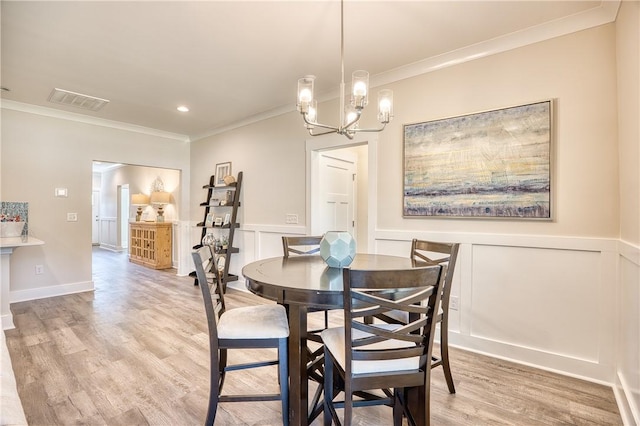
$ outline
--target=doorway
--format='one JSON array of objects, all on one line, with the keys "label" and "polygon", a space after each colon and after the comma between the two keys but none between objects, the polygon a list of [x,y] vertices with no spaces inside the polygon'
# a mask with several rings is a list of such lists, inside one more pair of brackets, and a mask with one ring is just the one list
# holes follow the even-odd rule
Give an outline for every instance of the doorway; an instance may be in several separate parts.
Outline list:
[{"label": "doorway", "polygon": [[338,134],[331,134],[307,140],[306,145],[307,170],[306,183],[307,189],[306,212],[307,233],[320,232],[325,224],[322,223],[324,214],[320,208],[322,201],[323,184],[320,178],[321,162],[323,158],[334,157],[347,148],[352,148],[358,157],[354,184],[353,207],[353,217],[355,221],[353,232],[359,252],[374,252],[374,234],[377,215],[376,211],[377,199],[376,183],[377,179],[377,149],[378,137],[374,134],[358,134],[352,141]]}]

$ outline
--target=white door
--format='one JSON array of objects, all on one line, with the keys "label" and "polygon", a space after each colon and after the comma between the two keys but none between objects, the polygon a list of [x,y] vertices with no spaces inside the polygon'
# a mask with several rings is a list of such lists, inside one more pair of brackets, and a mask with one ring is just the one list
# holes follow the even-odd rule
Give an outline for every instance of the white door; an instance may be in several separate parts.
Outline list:
[{"label": "white door", "polygon": [[317,203],[318,209],[316,228],[312,231],[314,235],[320,235],[327,231],[348,231],[355,237],[354,211],[355,207],[354,189],[357,157],[352,153],[340,150],[334,151],[321,152],[319,158]]},{"label": "white door", "polygon": [[100,191],[95,189],[92,193],[92,220],[93,218],[92,227],[92,245],[100,245]]}]

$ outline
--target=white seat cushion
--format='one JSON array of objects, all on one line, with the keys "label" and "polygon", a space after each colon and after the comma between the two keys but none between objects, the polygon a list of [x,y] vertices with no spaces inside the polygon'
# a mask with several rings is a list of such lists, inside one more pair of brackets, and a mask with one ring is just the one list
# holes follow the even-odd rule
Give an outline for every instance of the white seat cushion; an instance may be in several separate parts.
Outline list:
[{"label": "white seat cushion", "polygon": [[224,312],[220,318],[217,326],[218,330],[218,337],[221,339],[256,339],[279,338],[288,337],[289,333],[289,328],[285,309],[282,305],[262,305],[245,307],[233,309]]},{"label": "white seat cushion", "polygon": [[[413,357],[397,360],[367,361],[352,361],[352,373],[357,374],[383,372],[390,372],[410,370],[417,370],[419,367],[419,357]],[[345,349],[345,331],[344,327],[325,329],[321,334],[322,338],[326,348],[330,351],[340,366],[345,369],[346,360]],[[414,346],[414,343],[397,340],[388,340],[376,344],[359,347],[361,349],[405,348]],[[372,335],[359,330],[352,329],[352,337],[355,339]],[[389,330],[395,329],[401,326],[394,324],[377,324],[374,326]]]}]

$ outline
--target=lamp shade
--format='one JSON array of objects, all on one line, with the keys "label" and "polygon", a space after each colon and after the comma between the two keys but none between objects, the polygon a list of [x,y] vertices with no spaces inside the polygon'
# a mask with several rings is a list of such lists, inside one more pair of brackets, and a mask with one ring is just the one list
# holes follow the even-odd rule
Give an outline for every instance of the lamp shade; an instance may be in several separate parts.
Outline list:
[{"label": "lamp shade", "polygon": [[151,193],[150,199],[150,203],[156,205],[165,205],[170,203],[171,194],[168,192],[162,192],[156,191]]},{"label": "lamp shade", "polygon": [[135,206],[149,205],[149,196],[146,195],[141,193],[136,193],[138,194],[133,194],[131,198],[131,204]]}]

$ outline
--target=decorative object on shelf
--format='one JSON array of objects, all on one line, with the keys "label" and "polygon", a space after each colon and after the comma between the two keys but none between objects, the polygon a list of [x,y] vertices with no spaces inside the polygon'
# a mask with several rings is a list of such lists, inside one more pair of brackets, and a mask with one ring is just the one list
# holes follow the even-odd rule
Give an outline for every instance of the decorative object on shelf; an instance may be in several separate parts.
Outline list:
[{"label": "decorative object on shelf", "polygon": [[215,247],[217,240],[214,235],[215,234],[210,233],[206,233],[204,237],[202,237],[201,243],[206,246]]},{"label": "decorative object on shelf", "polygon": [[231,175],[226,175],[228,176],[224,176],[223,180],[225,185],[229,186],[236,182],[236,181],[235,177]]},{"label": "decorative object on shelf", "polygon": [[[21,225],[5,224],[1,225],[2,229],[2,237],[16,236],[15,237],[21,236],[25,239],[28,235],[28,202],[18,202],[2,201],[0,204],[0,222],[5,223],[21,223]],[[17,228],[20,228],[20,233],[16,235],[17,231]]]},{"label": "decorative object on shelf", "polygon": [[[368,72],[362,70],[354,71],[352,75],[352,87],[349,108],[345,109],[344,54],[344,0],[341,0],[341,35],[341,69],[339,126],[333,126],[317,123],[317,102],[314,98],[314,86],[315,76],[308,75],[298,80],[297,110],[301,113],[307,129],[311,136],[317,136],[332,133],[337,133],[352,139],[357,132],[379,132],[383,130],[393,117],[393,91],[386,89],[378,92],[378,121],[382,124],[382,128],[370,129],[359,129],[358,124],[363,109],[368,104],[369,76]],[[320,133],[312,132],[316,126],[328,130]]]},{"label": "decorative object on shelf", "polygon": [[225,182],[225,177],[231,175],[231,162],[227,162],[221,163],[216,164],[215,178],[216,180],[215,186],[223,186],[227,185]]},{"label": "decorative object on shelf", "polygon": [[231,217],[230,213],[226,213],[223,221],[222,226],[225,226],[230,225],[230,217]]},{"label": "decorative object on shelf", "polygon": [[222,221],[223,221],[222,217],[216,217],[214,221],[214,225],[212,226],[218,227],[222,226]]},{"label": "decorative object on shelf", "polygon": [[163,207],[168,204],[170,204],[171,194],[168,192],[161,191],[151,192],[150,201],[151,204],[157,206],[157,215],[156,222],[164,222],[164,212]]},{"label": "decorative object on shelf", "polygon": [[143,210],[142,211],[142,206],[147,206],[149,203],[149,196],[146,195],[141,193],[137,193],[132,195],[131,205],[136,206],[137,206],[136,217],[135,221],[139,222],[141,219],[142,214]]},{"label": "decorative object on shelf", "polygon": [[343,268],[351,264],[355,257],[356,251],[356,241],[349,232],[343,231],[327,231],[324,235],[320,242],[320,254],[322,258],[329,267],[338,268]]},{"label": "decorative object on shelf", "polygon": [[21,221],[2,221],[0,224],[0,237],[4,238],[9,237],[20,237],[22,234],[25,226],[25,222]]}]

